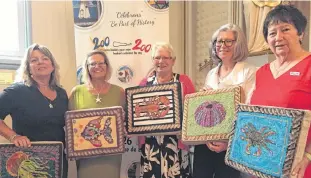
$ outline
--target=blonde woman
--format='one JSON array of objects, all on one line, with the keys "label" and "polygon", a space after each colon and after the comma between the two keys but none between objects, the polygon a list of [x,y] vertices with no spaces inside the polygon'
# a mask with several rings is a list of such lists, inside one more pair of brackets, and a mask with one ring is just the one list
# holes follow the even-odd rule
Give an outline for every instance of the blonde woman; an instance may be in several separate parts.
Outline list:
[{"label": "blonde woman", "polygon": [[[65,90],[59,85],[59,68],[51,52],[47,47],[37,44],[32,44],[27,50],[19,68],[15,83],[4,90],[0,95],[0,134],[19,147],[28,147],[31,145],[30,141],[58,141],[65,142],[65,135],[63,127],[64,127],[65,123],[64,115],[68,108],[68,98]],[[65,156],[63,156],[63,178],[67,178],[68,164]],[[12,117],[13,129],[9,128],[3,121],[8,114]],[[33,177],[40,176],[36,174]]]},{"label": "blonde woman", "polygon": [[[104,52],[99,50],[95,50],[87,54],[87,57],[84,62],[83,69],[83,75],[85,84],[76,86],[72,91],[69,100],[69,109],[74,110],[96,108],[102,108],[114,106],[124,106],[125,98],[124,94],[124,90],[120,87],[112,84],[108,82],[111,76],[112,72],[112,68],[110,64],[109,60],[107,56]],[[76,161],[77,165],[78,177],[81,178],[120,178],[120,174],[121,160],[122,155],[113,155],[111,156],[104,156],[100,157],[92,158],[81,159]]]},{"label": "blonde woman", "polygon": [[[187,147],[180,142],[176,135],[167,135],[163,136],[139,137],[141,148],[141,170],[143,178],[159,178],[163,177],[180,178],[187,178],[191,177],[190,172],[190,168],[189,153]],[[195,89],[193,84],[189,77],[185,75],[179,74],[173,72],[173,67],[176,61],[176,57],[173,49],[171,45],[166,43],[158,43],[153,46],[152,54],[153,70],[148,72],[148,76],[141,81],[140,86],[153,85],[166,83],[173,82],[181,82],[183,90],[183,95],[195,92]]]}]

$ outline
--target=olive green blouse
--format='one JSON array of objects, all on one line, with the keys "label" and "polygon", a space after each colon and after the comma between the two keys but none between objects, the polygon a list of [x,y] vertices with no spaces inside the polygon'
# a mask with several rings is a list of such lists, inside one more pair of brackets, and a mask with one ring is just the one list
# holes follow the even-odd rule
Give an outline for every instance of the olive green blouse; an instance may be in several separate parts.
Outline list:
[{"label": "olive green blouse", "polygon": [[89,92],[86,85],[79,85],[75,87],[69,99],[69,110],[92,109],[90,108],[102,108],[116,106],[120,106],[124,107],[125,101],[124,90],[120,87],[116,85],[111,84],[110,88],[108,92],[104,94],[99,94],[100,99],[101,97],[101,102],[96,103],[96,101],[97,95],[95,95]]}]

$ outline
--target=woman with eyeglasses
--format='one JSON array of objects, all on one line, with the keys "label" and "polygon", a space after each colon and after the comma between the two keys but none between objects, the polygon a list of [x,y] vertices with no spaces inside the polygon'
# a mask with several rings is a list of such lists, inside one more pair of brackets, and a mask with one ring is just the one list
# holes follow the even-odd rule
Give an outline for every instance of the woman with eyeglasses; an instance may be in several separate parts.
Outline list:
[{"label": "woman with eyeglasses", "polygon": [[[188,148],[179,141],[177,135],[165,135],[163,136],[157,136],[139,137],[139,140],[141,148],[141,177],[146,178],[160,178],[164,177],[177,178],[191,178],[190,169],[190,159],[189,155]],[[153,46],[152,55],[153,68],[149,73],[146,78],[141,81],[140,86],[144,86],[168,83],[171,82],[180,82],[182,85],[183,96],[184,95],[195,92],[195,89],[193,84],[189,77],[185,75],[179,74],[173,72],[173,66],[176,61],[176,57],[173,49],[171,45],[167,43],[157,43]]]},{"label": "woman with eyeglasses", "polygon": [[[112,72],[112,68],[110,64],[109,60],[106,54],[102,51],[99,50],[95,50],[89,53],[88,53],[83,65],[83,79],[85,83],[77,86],[73,89],[69,98],[69,110],[75,110],[97,108],[102,108],[116,106],[124,106],[125,100],[124,92],[123,88],[108,82],[111,76]],[[106,156],[91,158],[80,159],[76,161],[77,167],[77,174],[79,178],[120,178],[120,174],[121,162],[122,155],[120,154],[118,155]]]},{"label": "woman with eyeglasses", "polygon": [[[218,66],[208,72],[203,90],[221,89],[234,86],[242,86],[242,103],[248,100],[248,96],[255,80],[256,67],[250,65],[245,62],[248,56],[248,51],[246,38],[242,31],[237,25],[231,24],[227,24],[220,27],[213,35],[210,44],[209,51],[214,64]],[[226,165],[224,159],[228,143],[227,141],[218,142],[214,141],[215,142],[209,142],[203,145],[199,145],[195,146],[194,157],[193,174],[194,178],[237,178],[240,176],[240,172]]]}]

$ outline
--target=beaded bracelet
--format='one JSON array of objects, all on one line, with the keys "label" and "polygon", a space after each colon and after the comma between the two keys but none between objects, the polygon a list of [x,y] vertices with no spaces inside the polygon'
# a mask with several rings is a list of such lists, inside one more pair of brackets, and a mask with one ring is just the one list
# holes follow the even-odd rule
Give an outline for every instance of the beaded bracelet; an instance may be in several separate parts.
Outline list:
[{"label": "beaded bracelet", "polygon": [[307,152],[305,152],[305,156],[307,157],[310,162],[311,160],[311,154]]},{"label": "beaded bracelet", "polygon": [[10,136],[9,141],[12,142],[13,142],[14,139],[18,136],[20,135],[16,134],[13,134],[15,135]]}]

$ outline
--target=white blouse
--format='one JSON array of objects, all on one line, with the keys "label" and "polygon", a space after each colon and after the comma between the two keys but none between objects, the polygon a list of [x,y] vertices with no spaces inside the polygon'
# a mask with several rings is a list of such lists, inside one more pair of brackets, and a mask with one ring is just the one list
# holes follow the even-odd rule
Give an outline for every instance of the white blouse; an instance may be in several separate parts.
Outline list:
[{"label": "white blouse", "polygon": [[241,102],[244,103],[248,103],[248,102],[250,98],[250,94],[252,91],[253,86],[255,82],[255,78],[257,69],[256,67],[247,63],[243,61],[244,62],[237,62],[233,69],[228,75],[221,79],[218,74],[221,64],[209,71],[206,77],[205,83],[205,87],[215,89],[220,89],[235,86],[241,86],[242,88],[242,95]]}]

